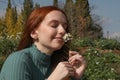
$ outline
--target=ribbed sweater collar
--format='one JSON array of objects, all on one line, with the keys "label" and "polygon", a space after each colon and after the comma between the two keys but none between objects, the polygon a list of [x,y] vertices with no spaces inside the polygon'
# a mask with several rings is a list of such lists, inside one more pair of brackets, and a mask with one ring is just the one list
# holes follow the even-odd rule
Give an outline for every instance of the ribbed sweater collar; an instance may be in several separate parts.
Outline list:
[{"label": "ribbed sweater collar", "polygon": [[50,64],[51,60],[51,56],[44,53],[37,49],[37,47],[33,44],[30,48],[31,54],[32,52],[33,58],[34,60],[37,61],[38,64],[39,62],[45,64]]}]

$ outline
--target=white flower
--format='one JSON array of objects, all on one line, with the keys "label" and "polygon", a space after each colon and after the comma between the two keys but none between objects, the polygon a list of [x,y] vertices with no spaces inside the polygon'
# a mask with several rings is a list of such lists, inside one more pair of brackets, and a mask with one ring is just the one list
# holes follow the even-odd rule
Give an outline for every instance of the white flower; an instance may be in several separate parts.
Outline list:
[{"label": "white flower", "polygon": [[96,62],[97,66],[99,63],[100,62]]},{"label": "white flower", "polygon": [[111,68],[111,71],[114,71],[114,68]]},{"label": "white flower", "polygon": [[66,33],[63,37],[64,41],[66,42],[72,40],[72,35],[70,33]]}]

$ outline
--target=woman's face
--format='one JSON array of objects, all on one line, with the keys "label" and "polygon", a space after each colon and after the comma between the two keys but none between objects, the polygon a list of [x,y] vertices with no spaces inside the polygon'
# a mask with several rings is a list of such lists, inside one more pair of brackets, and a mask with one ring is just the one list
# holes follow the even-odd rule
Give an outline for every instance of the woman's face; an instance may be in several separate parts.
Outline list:
[{"label": "woman's face", "polygon": [[37,45],[38,43],[38,47],[42,48],[46,49],[45,48],[52,51],[52,52],[59,49],[63,46],[64,42],[63,37],[65,35],[67,26],[67,23],[65,15],[61,12],[56,10],[49,12],[39,26],[35,31],[35,34],[37,34],[38,40]]}]

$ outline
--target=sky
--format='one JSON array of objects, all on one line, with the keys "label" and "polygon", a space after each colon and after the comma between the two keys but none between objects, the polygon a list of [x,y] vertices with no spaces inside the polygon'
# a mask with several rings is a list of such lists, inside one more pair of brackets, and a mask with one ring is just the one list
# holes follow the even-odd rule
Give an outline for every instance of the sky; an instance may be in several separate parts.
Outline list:
[{"label": "sky", "polygon": [[[87,0],[89,1],[89,5],[92,7],[93,7],[91,14],[94,14],[100,17],[100,22],[102,22],[102,24],[104,35],[105,36],[109,35],[109,36],[113,37],[118,36],[120,37],[120,0]],[[0,0],[0,16],[3,16],[5,13],[6,6],[7,4],[7,0]],[[40,3],[41,6],[52,5],[52,0],[32,0],[35,2]],[[11,0],[13,2],[11,3],[15,5],[18,7],[18,11],[21,7],[21,3],[22,4],[24,0]],[[109,32],[109,34],[106,33]],[[65,0],[61,0],[63,1]]]},{"label": "sky", "polygon": [[103,23],[103,26],[104,36],[106,36],[108,31],[109,31],[109,34],[111,37],[118,36],[120,37],[120,0],[89,0],[89,2],[90,6],[94,6],[95,7],[92,11],[92,13],[96,14],[96,15],[100,16],[101,19]]}]

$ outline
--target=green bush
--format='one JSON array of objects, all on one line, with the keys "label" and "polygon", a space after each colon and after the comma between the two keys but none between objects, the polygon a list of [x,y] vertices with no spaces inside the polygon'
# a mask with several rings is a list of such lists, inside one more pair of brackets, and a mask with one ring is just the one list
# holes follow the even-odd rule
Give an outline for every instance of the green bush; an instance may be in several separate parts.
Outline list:
[{"label": "green bush", "polygon": [[91,46],[95,46],[95,44],[93,40],[89,38],[77,38],[79,39],[75,39],[71,42],[73,46],[80,47],[86,47]]},{"label": "green bush", "polygon": [[0,38],[0,71],[2,66],[2,65],[7,56],[11,53],[16,50],[16,45],[18,44],[18,40],[13,38]]},{"label": "green bush", "polygon": [[[117,73],[118,66],[116,69],[116,65],[120,66],[120,56],[116,54],[112,53],[107,53],[105,54],[101,53],[94,48],[89,48],[85,54],[82,56],[86,56],[85,57],[88,63],[86,64],[88,65],[82,80],[119,80],[120,78],[120,74],[118,71]],[[116,64],[115,66],[112,64]]]},{"label": "green bush", "polygon": [[17,40],[15,39],[8,39],[2,38],[4,39],[0,39],[0,55],[8,55],[12,52],[16,50]]},{"label": "green bush", "polygon": [[2,67],[2,66],[4,62],[4,60],[2,59],[0,59],[0,71]]},{"label": "green bush", "polygon": [[97,45],[98,48],[103,49],[109,49],[114,50],[115,49],[120,50],[120,42],[116,41],[118,40],[108,39],[101,39],[103,40],[99,40],[96,45]]},{"label": "green bush", "polygon": [[104,39],[94,40],[87,38],[84,38],[80,39],[76,39],[71,42],[72,44],[71,43],[72,48],[74,48],[73,50],[77,48],[81,48],[81,49],[83,48],[84,50],[84,47],[88,47],[85,49],[87,49],[85,53],[84,52],[83,57],[84,55],[88,63],[86,64],[88,65],[86,71],[85,69],[85,73],[82,79],[80,80],[119,80],[120,78],[120,67],[119,69],[120,63],[120,55],[111,52],[105,53],[102,51],[104,53],[99,53],[101,52],[97,50],[102,50],[106,49],[115,50],[113,49],[118,50],[120,50],[120,43],[118,41],[110,39]]},{"label": "green bush", "polygon": [[116,41],[118,40],[110,39],[104,39],[94,40],[90,38],[77,38],[79,39],[75,39],[70,43],[72,43],[72,47],[96,47],[100,49],[104,49],[102,50],[107,49],[116,50],[114,49],[119,50],[120,50],[120,42]]}]

